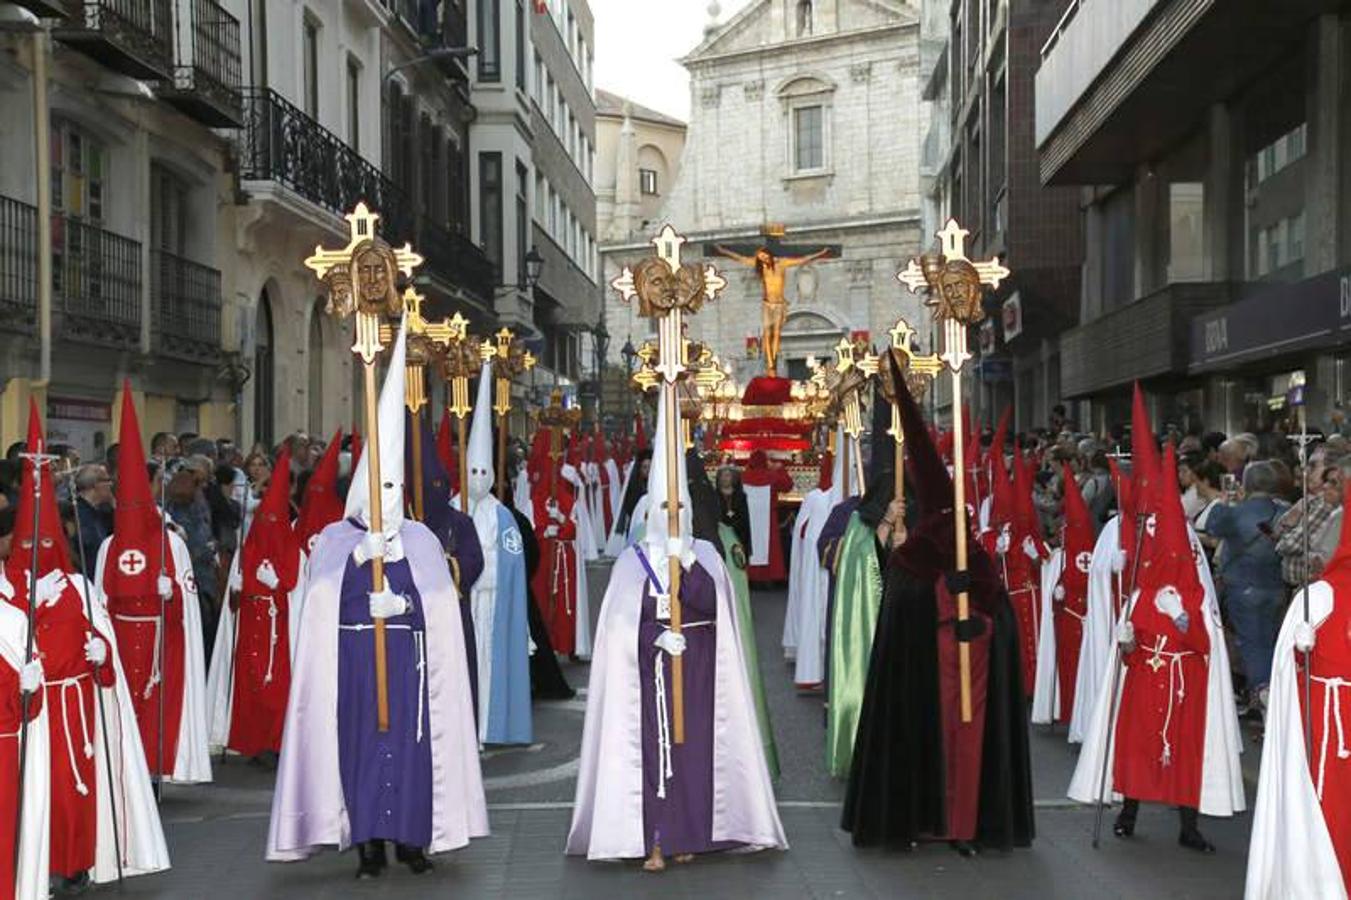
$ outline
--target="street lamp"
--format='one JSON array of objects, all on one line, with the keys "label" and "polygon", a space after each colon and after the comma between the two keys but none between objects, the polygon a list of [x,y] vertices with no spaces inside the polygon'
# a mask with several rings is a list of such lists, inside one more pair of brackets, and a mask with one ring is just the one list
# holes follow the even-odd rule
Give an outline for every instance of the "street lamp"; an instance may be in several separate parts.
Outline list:
[{"label": "street lamp", "polygon": [[524,283],[502,283],[495,285],[495,289],[513,289],[533,291],[538,284],[540,279],[545,260],[533,244],[524,257],[524,273],[525,279]]},{"label": "street lamp", "polygon": [[595,343],[596,410],[596,422],[601,421],[603,407],[604,385],[604,370],[608,349],[610,335],[605,323],[604,309],[602,305],[601,313],[593,332]]},{"label": "street lamp", "polygon": [[440,47],[429,50],[424,54],[402,62],[386,70],[382,79],[382,92],[390,77],[396,72],[431,61],[454,59],[465,59],[477,55],[480,51],[475,47],[462,46],[458,47]]},{"label": "street lamp", "polygon": [[632,409],[632,392],[630,389],[629,379],[632,377],[635,361],[638,356],[638,352],[634,345],[629,334],[620,352],[625,362],[625,395],[631,398],[628,405],[630,412]]}]

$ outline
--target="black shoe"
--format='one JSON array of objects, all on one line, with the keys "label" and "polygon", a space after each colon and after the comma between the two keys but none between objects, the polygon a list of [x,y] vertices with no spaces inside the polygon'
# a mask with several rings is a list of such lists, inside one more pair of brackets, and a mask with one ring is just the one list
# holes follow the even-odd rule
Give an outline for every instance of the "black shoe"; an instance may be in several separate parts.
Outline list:
[{"label": "black shoe", "polygon": [[84,894],[91,886],[91,880],[88,871],[84,871],[73,877],[63,879],[59,890],[62,895],[69,896],[76,896]]},{"label": "black shoe", "polygon": [[355,877],[359,880],[373,879],[380,876],[387,866],[387,859],[383,840],[374,840],[356,845],[360,863]]},{"label": "black shoe", "polygon": [[1216,852],[1216,848],[1197,829],[1185,829],[1180,832],[1178,842],[1180,846],[1205,854],[1211,854]]},{"label": "black shoe", "polygon": [[396,860],[406,865],[414,875],[421,875],[433,869],[433,864],[428,858],[422,848],[414,847],[402,844],[395,844],[395,856]]},{"label": "black shoe", "polygon": [[973,844],[969,842],[960,840],[954,840],[949,842],[950,847],[958,853],[962,858],[971,858],[978,855],[978,848]]},{"label": "black shoe", "polygon": [[1113,834],[1119,838],[1127,838],[1133,836],[1135,828],[1135,821],[1132,819],[1126,819],[1122,817],[1118,817],[1113,824]]}]

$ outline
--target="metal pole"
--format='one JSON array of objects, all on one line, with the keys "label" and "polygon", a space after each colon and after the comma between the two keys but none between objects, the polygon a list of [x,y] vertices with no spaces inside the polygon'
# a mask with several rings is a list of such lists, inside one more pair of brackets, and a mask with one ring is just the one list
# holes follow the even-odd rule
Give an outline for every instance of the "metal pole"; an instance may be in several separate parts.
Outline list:
[{"label": "metal pole", "polygon": [[[32,521],[33,544],[28,582],[27,617],[24,662],[25,668],[33,659],[36,609],[35,600],[38,577],[38,554],[40,543],[41,482],[40,471],[42,446],[27,449],[31,452],[25,455],[32,461],[34,479],[34,505]],[[23,787],[26,775],[26,761],[28,742],[28,724],[31,694],[21,692],[21,719],[19,727],[19,760],[15,816],[15,840],[13,850],[14,872],[18,873],[23,817]]]},{"label": "metal pole", "polygon": [[[1302,547],[1304,565],[1303,582],[1301,590],[1302,612],[1305,624],[1310,625],[1309,594],[1309,584],[1313,575],[1309,567],[1310,536],[1308,527],[1309,497],[1307,417],[1305,407],[1301,405],[1299,411],[1301,428],[1300,441],[1300,457],[1302,477],[1303,513],[1301,517]],[[1306,749],[1312,765],[1313,753],[1312,738],[1311,671],[1311,649],[1303,651],[1304,661],[1303,683],[1305,714],[1304,718]]]},{"label": "metal pole", "polygon": [[[118,886],[122,887],[124,878],[123,865],[116,801],[116,792],[113,788],[113,768],[107,724],[106,708],[102,689],[99,685],[99,671],[102,665],[96,665],[93,689],[98,708],[109,790],[108,791],[112,822]],[[82,576],[85,580],[84,600],[86,617],[92,630],[92,596],[93,586],[84,573],[88,572],[87,559],[78,509],[79,498],[76,493],[75,469],[68,469],[64,476],[71,480],[72,493],[74,497],[76,534]]]},{"label": "metal pole", "polygon": [[[246,479],[240,490],[240,513],[235,554],[241,577],[241,595],[240,600],[242,605],[243,546],[244,538],[244,509],[247,501],[248,483]],[[239,637],[239,616],[237,610],[235,616],[234,637],[229,662],[226,702],[230,704],[233,722],[233,689],[236,670],[236,661]],[[228,731],[222,743],[220,755],[220,763],[223,767],[227,760],[228,742],[229,738]],[[227,608],[229,603],[229,577],[227,573],[227,583],[226,601]]]},{"label": "metal pole", "polygon": [[[166,685],[164,674],[165,627],[167,618],[167,600],[160,594],[160,610],[157,631],[157,650],[160,669],[159,683],[156,687],[157,693],[157,737],[155,789],[157,802],[162,802],[164,771],[164,697]],[[166,494],[168,473],[167,472],[167,457],[160,457],[160,514],[161,522],[159,578],[167,577],[167,519]],[[160,593],[157,579],[156,592]]]},{"label": "metal pole", "polygon": [[48,61],[50,37],[45,29],[33,32],[32,52],[33,56],[33,82],[36,179],[38,267],[37,278],[39,349],[39,383],[45,386],[50,382],[52,363],[52,272],[53,260],[51,220],[52,214],[50,132],[48,97]]}]

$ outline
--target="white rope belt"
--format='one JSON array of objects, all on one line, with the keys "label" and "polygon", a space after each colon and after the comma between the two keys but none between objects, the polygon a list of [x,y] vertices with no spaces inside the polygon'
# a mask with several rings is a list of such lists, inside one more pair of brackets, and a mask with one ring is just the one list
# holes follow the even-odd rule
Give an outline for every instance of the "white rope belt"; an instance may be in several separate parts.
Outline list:
[{"label": "white rope belt", "polygon": [[[425,714],[425,692],[427,675],[425,634],[424,630],[407,623],[386,623],[384,627],[388,630],[409,631],[413,637],[416,655],[416,668],[418,672],[418,699],[416,733],[416,742],[421,743],[424,732],[423,722]],[[359,632],[372,631],[376,628],[374,623],[339,624],[339,631]]]},{"label": "white rope belt", "polygon": [[1327,678],[1312,676],[1312,680],[1324,685],[1325,689],[1322,716],[1322,735],[1318,768],[1317,794],[1321,802],[1323,797],[1326,764],[1329,747],[1329,722],[1330,716],[1335,722],[1338,742],[1337,757],[1343,760],[1351,758],[1351,749],[1348,749],[1343,721],[1340,688],[1351,687],[1351,681],[1337,677]]},{"label": "white rope belt", "polygon": [[250,599],[257,601],[266,600],[268,604],[269,641],[268,646],[268,665],[264,680],[264,684],[269,684],[273,681],[275,653],[279,638],[277,627],[277,620],[279,612],[274,596],[266,595],[256,595]]},{"label": "white rope belt", "polygon": [[44,682],[44,686],[50,691],[59,690],[57,699],[61,708],[67,754],[77,791],[82,796],[88,795],[89,791],[79,772],[70,725],[69,709],[67,701],[67,690],[74,690],[81,731],[84,758],[92,758],[93,754],[92,738],[84,708],[82,681],[92,676],[88,672],[68,678]]},{"label": "white rope belt", "polygon": [[[561,547],[555,555],[552,582],[552,588],[557,598],[560,590],[559,585],[561,577],[564,586],[561,594],[565,602],[565,611],[570,616],[573,612],[571,598],[571,574],[568,570],[567,555]],[[559,544],[572,542],[559,539]]]},{"label": "white rope belt", "polygon": [[125,622],[136,624],[152,624],[156,627],[153,640],[152,664],[151,671],[142,693],[143,699],[149,699],[156,685],[161,683],[161,663],[160,650],[161,646],[160,631],[162,624],[162,616],[139,616],[115,613],[112,618]]},{"label": "white rope belt", "polygon": [[1075,611],[1066,605],[1061,605],[1060,610],[1074,617],[1082,623],[1086,620],[1086,613],[1082,614]]},{"label": "white rope belt", "polygon": [[[673,777],[670,726],[666,703],[666,688],[664,670],[663,652],[659,647],[655,660],[655,670],[654,674],[659,756],[658,763],[658,780],[657,795],[659,799],[666,799],[666,782]],[[712,626],[716,622],[709,620],[682,624],[681,630],[704,626]]]},{"label": "white rope belt", "polygon": [[[1033,646],[1039,645],[1039,624],[1040,614],[1036,596],[1034,593],[1031,604],[1031,614],[1029,617],[1031,621]],[[1031,585],[1020,588],[1007,590],[1010,598],[1023,593],[1031,593],[1036,591],[1036,587]]]},{"label": "white rope belt", "polygon": [[1173,652],[1164,650],[1168,640],[1167,636],[1160,636],[1155,646],[1149,650],[1151,655],[1146,664],[1151,666],[1155,672],[1164,665],[1163,659],[1166,658],[1169,669],[1168,704],[1163,726],[1160,735],[1162,746],[1161,762],[1165,767],[1171,763],[1172,749],[1169,734],[1175,704],[1185,700],[1185,672],[1182,666],[1183,657],[1193,655],[1192,651]]}]

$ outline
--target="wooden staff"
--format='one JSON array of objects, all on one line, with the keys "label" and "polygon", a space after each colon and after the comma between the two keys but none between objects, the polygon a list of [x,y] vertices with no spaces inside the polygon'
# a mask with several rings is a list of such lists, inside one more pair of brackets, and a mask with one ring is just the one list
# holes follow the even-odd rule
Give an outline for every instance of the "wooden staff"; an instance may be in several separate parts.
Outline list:
[{"label": "wooden staff", "polygon": [[[680,410],[676,381],[663,382],[666,406],[667,499],[666,503],[668,535],[674,538],[680,536],[680,505],[679,462],[683,453]],[[677,746],[685,742],[683,675],[683,655],[671,657],[672,677],[673,740]],[[682,605],[679,598],[682,570],[679,555],[668,555],[670,607],[670,629],[678,635],[682,627]]]},{"label": "wooden staff", "polygon": [[[954,508],[956,535],[956,570],[959,575],[968,571],[967,524],[964,469],[965,461],[964,443],[965,439],[961,411],[961,376],[958,368],[951,371],[953,396],[954,468],[958,475],[954,480]],[[958,641],[959,660],[960,698],[961,721],[966,724],[972,720],[971,660],[969,641]],[[970,618],[969,593],[963,589],[957,596],[958,622],[965,622]],[[955,324],[964,331],[965,325],[949,321],[944,324],[950,327]]]},{"label": "wooden staff", "polygon": [[[364,382],[364,405],[367,428],[367,450],[369,505],[369,530],[373,533],[383,533],[382,482],[379,446],[378,401],[374,359],[363,364]],[[379,732],[384,733],[389,731],[389,715],[386,632],[384,619],[376,618],[374,622],[374,646],[377,701],[377,724]],[[385,590],[384,561],[382,555],[371,559],[372,589],[376,594]]]},{"label": "wooden staff", "polygon": [[456,425],[457,439],[459,451],[458,456],[458,473],[460,488],[460,506],[462,512],[468,514],[468,468],[467,457],[468,453],[467,446],[467,414],[456,415]]}]

